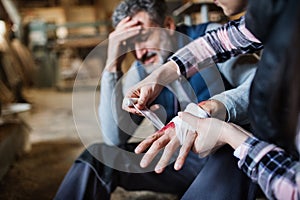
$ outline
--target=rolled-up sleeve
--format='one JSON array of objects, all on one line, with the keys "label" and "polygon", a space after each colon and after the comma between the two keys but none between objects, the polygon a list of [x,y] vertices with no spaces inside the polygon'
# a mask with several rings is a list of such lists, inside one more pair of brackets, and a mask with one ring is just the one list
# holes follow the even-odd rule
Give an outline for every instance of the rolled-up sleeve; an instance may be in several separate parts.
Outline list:
[{"label": "rolled-up sleeve", "polygon": [[260,41],[255,38],[245,27],[245,20],[243,16],[241,19],[235,21],[231,21],[226,24],[218,29],[207,32],[204,36],[197,39],[187,45],[183,48],[177,51],[169,60],[174,61],[177,65],[182,75],[189,77],[194,74],[194,72],[198,71],[206,67],[207,63],[212,62],[217,62],[215,63],[223,62],[227,60],[231,57],[235,56],[239,54],[250,53],[254,52],[263,48],[263,46]]},{"label": "rolled-up sleeve", "polygon": [[236,150],[234,154],[240,159],[238,165],[252,180],[258,183],[268,198],[269,199],[298,199],[300,186],[299,180],[300,170],[300,163],[296,161],[283,150],[279,148],[274,145],[261,141],[255,138],[250,137],[240,146]]}]

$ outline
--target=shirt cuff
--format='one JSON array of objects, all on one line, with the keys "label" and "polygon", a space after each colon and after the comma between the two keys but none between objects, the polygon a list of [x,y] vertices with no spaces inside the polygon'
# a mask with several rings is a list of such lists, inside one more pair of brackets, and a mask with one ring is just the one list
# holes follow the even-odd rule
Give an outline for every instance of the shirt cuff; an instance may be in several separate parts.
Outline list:
[{"label": "shirt cuff", "polygon": [[103,77],[107,77],[105,78],[109,77],[117,81],[123,76],[123,72],[121,71],[114,72],[110,72],[104,69],[103,72],[102,78]]},{"label": "shirt cuff", "polygon": [[250,149],[251,148],[257,144],[258,143],[258,139],[254,137],[248,137],[241,145],[237,147],[235,151],[233,153],[234,156],[240,160],[240,163],[243,162],[243,161],[248,154]]},{"label": "shirt cuff", "polygon": [[186,70],[184,65],[182,61],[176,56],[172,56],[169,60],[175,62],[175,63],[177,66],[177,73],[179,77],[182,76],[186,77]]}]

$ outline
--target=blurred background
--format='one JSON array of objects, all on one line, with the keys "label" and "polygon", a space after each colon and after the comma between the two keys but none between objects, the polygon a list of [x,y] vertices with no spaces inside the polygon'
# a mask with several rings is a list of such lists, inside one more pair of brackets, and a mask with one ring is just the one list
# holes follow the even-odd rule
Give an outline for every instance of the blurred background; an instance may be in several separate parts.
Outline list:
[{"label": "blurred background", "polygon": [[[106,40],[109,33],[112,29],[111,22],[112,11],[120,0],[0,0],[0,151],[0,199],[53,199],[61,181],[75,159],[86,146],[77,131],[73,117],[72,98],[75,80],[79,94],[75,97],[85,99],[88,93],[92,93],[99,97],[99,79],[105,64],[106,46]],[[210,21],[223,23],[227,20],[220,9],[214,5],[212,0],[166,0],[169,8],[169,13],[173,16],[177,23],[194,24]],[[112,199],[175,199],[171,196],[143,191],[135,192],[127,192],[119,188],[114,193]],[[86,130],[85,137],[99,135],[99,127],[90,121],[89,113],[84,112],[85,104],[80,106],[83,122],[77,125]],[[89,54],[98,44],[98,54],[83,62]],[[154,131],[147,128],[147,121],[140,132]],[[96,97],[95,108],[99,102]],[[79,69],[84,65],[84,70]],[[101,140],[101,135],[97,139]]]}]

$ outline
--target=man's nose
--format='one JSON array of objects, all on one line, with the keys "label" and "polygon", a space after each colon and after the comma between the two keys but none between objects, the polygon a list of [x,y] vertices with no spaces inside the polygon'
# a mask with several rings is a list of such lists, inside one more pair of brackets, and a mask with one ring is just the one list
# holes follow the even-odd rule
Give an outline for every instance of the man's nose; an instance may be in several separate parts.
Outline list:
[{"label": "man's nose", "polygon": [[147,52],[147,50],[144,46],[143,48],[143,45],[137,44],[135,46],[135,50],[137,59],[141,59]]}]

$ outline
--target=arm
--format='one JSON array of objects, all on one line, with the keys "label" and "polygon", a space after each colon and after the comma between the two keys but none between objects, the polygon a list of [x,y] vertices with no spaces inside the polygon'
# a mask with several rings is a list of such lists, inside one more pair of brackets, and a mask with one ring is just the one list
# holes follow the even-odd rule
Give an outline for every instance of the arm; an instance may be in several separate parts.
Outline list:
[{"label": "arm", "polygon": [[[268,198],[273,199],[298,199],[300,190],[300,162],[296,162],[295,158],[289,155],[282,149],[276,146],[257,139],[237,125],[221,121],[213,118],[201,119],[187,113],[180,113],[180,118],[196,129],[197,134],[191,147],[194,152],[201,154],[206,151],[214,148],[220,144],[228,144],[235,150],[234,154],[239,160],[238,165],[252,180],[258,183]],[[179,157],[176,162],[180,161]],[[299,135],[299,128],[298,130],[298,137]]]},{"label": "arm", "polygon": [[104,70],[101,82],[100,102],[99,109],[99,116],[104,143],[111,145],[118,145],[123,144],[129,139],[136,129],[138,125],[142,120],[144,118],[137,116],[132,116],[127,112],[121,109],[122,102],[123,96],[123,85],[121,80],[122,74],[120,71],[115,73]]},{"label": "arm", "polygon": [[[261,43],[245,28],[244,18],[242,18],[238,21],[232,21],[216,30],[210,31],[203,36],[192,42],[175,53],[170,59],[171,60],[156,70],[144,80],[127,92],[126,97],[133,98],[139,98],[137,105],[140,109],[144,108],[147,104],[152,102],[158,95],[164,85],[168,85],[173,81],[179,78],[180,74],[187,77],[191,76],[196,72],[208,66],[210,66],[216,62],[220,62],[224,61],[232,56],[244,53],[252,52],[259,50],[263,47]],[[129,107],[125,106],[122,108],[134,114],[135,110]]]},{"label": "arm", "polygon": [[249,97],[250,87],[256,71],[258,59],[252,55],[248,54],[246,55],[241,55],[237,57],[232,58],[224,63],[218,65],[220,71],[227,80],[234,88],[223,92],[212,97],[209,99],[221,102],[226,107],[227,113],[226,121],[237,123],[241,125],[248,123],[248,113]]},{"label": "arm", "polygon": [[[126,112],[124,112],[121,108],[123,96],[123,85],[121,79],[123,75],[121,69],[121,65],[126,55],[127,51],[127,47],[122,44],[129,39],[135,36],[140,32],[141,28],[138,24],[138,22],[133,20],[132,21],[130,17],[126,17],[118,24],[116,28],[109,36],[108,48],[106,64],[102,77],[101,82],[100,100],[99,111],[99,115],[102,131],[104,141],[108,144],[113,145],[118,145],[124,143],[128,140],[135,130],[137,126],[141,120],[141,118],[134,116],[133,117],[136,121],[136,123],[133,122],[130,115]],[[136,75],[130,80],[140,81]]]},{"label": "arm", "polygon": [[[188,113],[179,113],[180,118],[196,130],[196,133],[190,132],[187,136],[175,163],[174,167],[177,171],[182,167],[186,157],[190,149],[201,155],[211,152],[216,146],[228,143],[235,151],[235,156],[240,159],[239,166],[251,179],[259,184],[269,199],[299,199],[300,181],[300,162],[297,162],[283,150],[271,144],[256,139],[240,127],[236,125],[228,123],[212,118],[202,119]],[[137,147],[136,152],[139,153],[146,148],[150,146],[140,163],[143,167],[147,166],[160,149],[165,146],[165,149],[170,149],[169,144],[174,143],[173,139],[177,137],[173,135],[166,129],[158,132],[144,141]],[[169,151],[165,150],[160,160],[156,166],[156,172],[161,173],[167,164],[170,158]]]},{"label": "arm", "polygon": [[[258,58],[252,54],[244,54],[231,58],[223,63],[218,63],[217,66],[219,71],[230,85],[232,86],[232,89],[227,90],[223,92],[219,92],[211,97],[208,101],[201,101],[200,106],[208,112],[211,116],[219,119],[228,121],[236,123],[241,125],[249,123],[248,117],[248,113],[249,97],[250,87],[256,71],[257,66]],[[206,32],[211,31],[221,27],[221,24],[212,23],[207,26]]]},{"label": "arm", "polygon": [[241,54],[250,53],[254,52],[261,49],[263,47],[259,40],[258,40],[246,29],[245,24],[245,18],[243,17],[239,20],[231,21],[226,24],[218,29],[207,32],[204,36],[197,39],[175,53],[170,59],[171,60],[176,63],[182,75],[189,77],[198,71],[205,67],[206,64],[213,61],[217,63],[226,61],[231,57]]},{"label": "arm", "polygon": [[300,163],[294,160],[283,150],[279,148],[274,145],[261,141],[255,138],[249,138],[240,146],[238,151],[235,151],[235,155],[240,159],[239,163],[239,167],[254,181],[258,183],[268,198],[273,199],[299,199],[300,185]]}]

